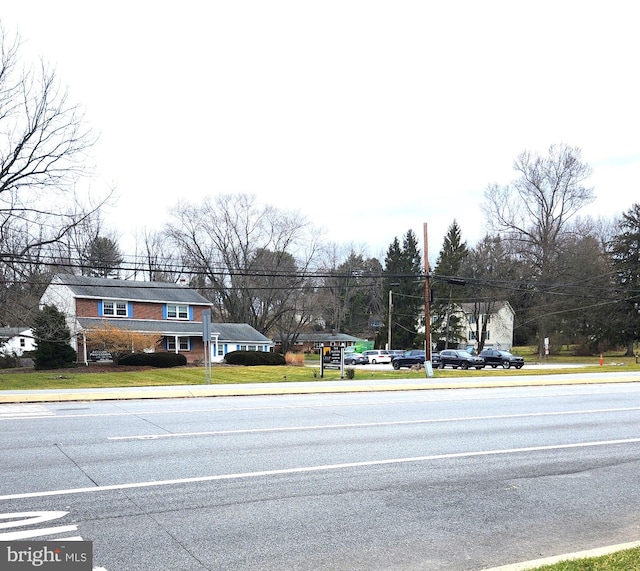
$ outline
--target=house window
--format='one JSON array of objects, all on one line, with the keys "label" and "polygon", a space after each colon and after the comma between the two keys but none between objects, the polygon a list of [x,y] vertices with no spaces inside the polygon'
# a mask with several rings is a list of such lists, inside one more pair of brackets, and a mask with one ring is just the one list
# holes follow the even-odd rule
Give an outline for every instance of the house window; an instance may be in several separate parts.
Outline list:
[{"label": "house window", "polygon": [[167,305],[167,319],[180,319],[185,320],[189,318],[189,307],[186,305]]},{"label": "house window", "polygon": [[26,346],[26,342],[25,338],[21,337],[19,341],[20,347],[23,348]]},{"label": "house window", "polygon": [[[178,337],[178,350],[183,351],[190,351],[190,341],[189,337]],[[176,337],[167,337],[167,350],[172,351],[176,350]]]},{"label": "house window", "polygon": [[122,317],[127,317],[128,313],[127,307],[127,303],[123,302],[103,301],[102,306],[102,312],[103,316]]}]

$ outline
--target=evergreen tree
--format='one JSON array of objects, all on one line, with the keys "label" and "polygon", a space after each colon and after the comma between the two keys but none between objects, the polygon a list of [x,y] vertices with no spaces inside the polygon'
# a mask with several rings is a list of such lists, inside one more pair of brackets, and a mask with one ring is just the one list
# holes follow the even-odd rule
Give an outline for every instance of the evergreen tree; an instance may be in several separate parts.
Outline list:
[{"label": "evergreen tree", "polygon": [[45,305],[35,317],[33,327],[33,335],[38,347],[34,353],[35,369],[52,369],[68,367],[73,365],[77,358],[76,352],[70,345],[71,334],[63,314],[54,305]]},{"label": "evergreen tree", "polygon": [[617,340],[627,346],[627,356],[633,356],[633,348],[634,342],[640,340],[640,203],[635,203],[622,217],[618,224],[619,231],[612,239],[609,250],[616,275],[616,286],[619,302],[610,317],[615,318],[617,335]]},{"label": "evergreen tree", "polygon": [[432,286],[433,294],[433,303],[431,308],[432,326],[432,337],[446,348],[451,345],[455,346],[466,337],[463,330],[464,326],[455,309],[461,303],[464,292],[452,281],[462,275],[463,265],[469,253],[466,243],[462,241],[460,228],[455,218],[445,236],[442,248],[437,259],[433,274]]},{"label": "evergreen tree", "polygon": [[391,324],[388,319],[386,326],[381,328],[377,345],[384,347],[388,339],[389,325],[392,329],[392,348],[399,348],[408,349],[414,347],[422,347],[425,338],[418,333],[424,313],[424,275],[421,254],[418,247],[416,236],[410,229],[403,238],[402,247],[396,237],[389,247],[385,259],[384,296],[392,301]]},{"label": "evergreen tree", "polygon": [[469,337],[469,341],[477,342],[478,353],[483,350],[487,338],[490,316],[497,312],[503,301],[510,301],[513,286],[517,279],[519,267],[514,258],[510,255],[499,235],[487,235],[468,252],[461,274],[465,281],[466,312],[470,318],[471,329]]},{"label": "evergreen tree", "polygon": [[96,236],[89,244],[87,256],[85,263],[87,275],[95,277],[119,277],[119,269],[123,261],[123,258],[115,241],[107,237]]}]

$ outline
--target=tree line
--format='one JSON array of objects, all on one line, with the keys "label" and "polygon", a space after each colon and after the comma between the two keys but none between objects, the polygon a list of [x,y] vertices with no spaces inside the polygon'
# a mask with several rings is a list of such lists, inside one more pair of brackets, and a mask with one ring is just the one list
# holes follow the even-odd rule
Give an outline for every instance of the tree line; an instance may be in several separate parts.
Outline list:
[{"label": "tree line", "polygon": [[[436,276],[459,276],[466,286],[458,289],[441,280],[435,283],[434,326],[440,338],[447,343],[457,343],[464,335],[461,322],[451,317],[454,304],[472,304],[474,317],[492,314],[498,301],[507,300],[516,311],[515,344],[538,344],[540,354],[547,339],[552,347],[574,344],[580,352],[593,353],[622,345],[630,357],[640,336],[640,204],[635,203],[616,220],[608,221],[579,216],[581,210],[595,199],[593,189],[585,185],[592,170],[581,159],[580,149],[566,145],[551,146],[546,156],[524,151],[513,163],[518,178],[506,186],[490,185],[485,192],[483,209],[490,232],[471,249],[461,238],[461,230],[454,220],[448,232],[435,269]],[[486,331],[475,331],[481,348],[486,339]]]},{"label": "tree line", "polygon": [[[220,194],[195,203],[183,200],[174,206],[163,229],[143,232],[132,261],[122,254],[115,233],[106,228],[100,212],[110,193],[91,200],[76,193],[77,183],[91,175],[90,152],[94,140],[79,107],[70,103],[66,91],[61,90],[55,74],[44,63],[27,69],[21,64],[19,38],[10,38],[0,27],[0,325],[29,326],[34,322],[40,297],[54,273],[65,273],[174,282],[183,278],[212,302],[215,321],[248,323],[264,334],[281,340],[285,351],[303,331],[334,331],[372,339],[381,347],[392,337],[393,348],[421,347],[424,342],[424,266],[417,238],[411,230],[393,240],[383,261],[368,255],[366,248],[324,243],[320,232],[300,213],[262,204],[249,194]],[[516,177],[509,185],[487,185],[482,208],[489,232],[476,244],[468,247],[457,221],[452,220],[431,275],[433,341],[455,345],[466,337],[456,307],[470,303],[476,316],[491,314],[497,303],[508,301],[516,312],[515,337],[516,344],[572,344],[587,352],[622,345],[630,354],[640,336],[640,205],[634,204],[616,220],[605,221],[579,216],[582,209],[594,200],[594,191],[587,184],[591,169],[581,158],[580,149],[563,144],[552,146],[546,155],[525,151],[513,161]],[[479,329],[475,334],[482,345],[486,333]]]}]

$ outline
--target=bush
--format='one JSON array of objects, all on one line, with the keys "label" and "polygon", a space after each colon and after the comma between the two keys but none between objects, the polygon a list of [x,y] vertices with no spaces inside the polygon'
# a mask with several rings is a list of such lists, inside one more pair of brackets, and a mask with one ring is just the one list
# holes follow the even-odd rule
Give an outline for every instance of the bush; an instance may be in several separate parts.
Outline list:
[{"label": "bush", "polygon": [[10,354],[0,353],[0,369],[15,368],[20,367],[20,357],[14,352]]},{"label": "bush", "polygon": [[355,368],[353,367],[349,367],[345,368],[345,375],[348,380],[353,380],[355,377]]},{"label": "bush", "polygon": [[265,365],[286,365],[286,361],[284,356],[277,353],[257,351],[234,351],[226,354],[224,359],[227,364],[248,366]]},{"label": "bush", "polygon": [[156,353],[132,353],[122,357],[119,360],[118,365],[137,366],[149,366],[159,368],[168,368],[172,367],[183,366],[187,364],[187,360],[186,355],[167,352],[158,352]]},{"label": "bush", "polygon": [[35,316],[32,329],[37,348],[34,352],[34,369],[39,370],[72,367],[77,360],[77,354],[70,344],[71,335],[65,319],[65,315],[52,305],[45,305]]},{"label": "bush", "polygon": [[287,352],[285,356],[286,364],[293,366],[300,366],[300,367],[304,366],[305,355],[303,353],[299,353]]}]

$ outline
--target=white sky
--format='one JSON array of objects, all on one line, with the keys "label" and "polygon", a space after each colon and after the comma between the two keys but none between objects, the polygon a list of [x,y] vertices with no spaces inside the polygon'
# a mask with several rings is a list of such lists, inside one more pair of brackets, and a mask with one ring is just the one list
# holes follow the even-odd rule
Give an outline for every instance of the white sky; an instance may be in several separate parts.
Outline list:
[{"label": "white sky", "polygon": [[159,228],[181,201],[222,193],[246,192],[282,208],[298,210],[326,232],[327,242],[366,244],[370,255],[382,258],[392,240],[413,228],[422,248],[423,222],[429,225],[429,259],[435,260],[447,228],[456,217],[470,246],[486,232],[480,205],[484,190],[489,183],[506,183],[516,177],[511,163],[525,148],[545,153],[550,144],[566,143],[580,148],[594,172],[591,182],[599,199],[584,213],[615,217],[640,199],[640,83],[638,73],[640,8],[635,1],[466,0],[433,2],[426,0],[275,0],[143,1],[3,0],[0,18],[6,32],[19,32],[25,42],[23,54],[40,55],[55,66],[72,99],[86,108],[86,119],[100,138],[95,150],[100,179],[92,184],[97,193],[114,184],[119,196],[117,207],[105,212],[105,221],[121,235],[121,248],[132,254],[135,233],[144,228]]}]

